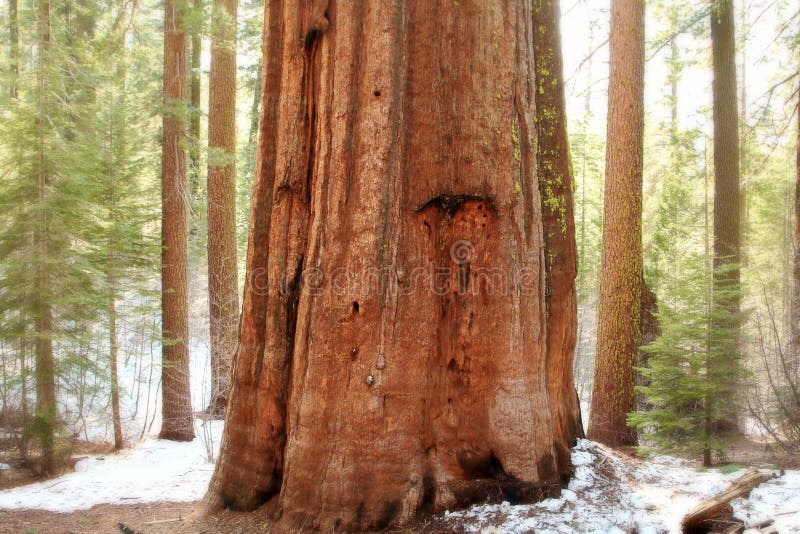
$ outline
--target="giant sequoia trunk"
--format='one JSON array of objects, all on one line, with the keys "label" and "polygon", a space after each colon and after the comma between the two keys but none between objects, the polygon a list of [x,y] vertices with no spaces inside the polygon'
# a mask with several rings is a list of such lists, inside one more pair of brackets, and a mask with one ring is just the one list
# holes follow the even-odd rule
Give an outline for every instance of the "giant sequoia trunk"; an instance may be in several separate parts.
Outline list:
[{"label": "giant sequoia trunk", "polygon": [[563,378],[547,375],[543,248],[535,156],[533,33],[530,4],[508,0],[493,2],[289,2],[268,0],[265,10],[264,68],[258,162],[253,192],[245,292],[233,386],[221,453],[206,504],[250,510],[273,498],[287,527],[364,530],[402,523],[422,508],[446,509],[489,498],[519,501],[537,498],[560,482],[556,453],[572,439],[548,395],[547,381]]},{"label": "giant sequoia trunk", "polygon": [[209,300],[210,310],[210,344],[212,391],[209,412],[218,415],[224,415],[229,395],[231,362],[236,349],[239,312],[236,228],[236,169],[235,165],[236,133],[235,107],[236,97],[236,24],[237,0],[215,0],[214,31],[212,36],[209,93],[209,157],[207,191]]},{"label": "giant sequoia trunk", "polygon": [[[579,403],[574,386],[572,366],[577,334],[577,299],[575,283],[577,272],[577,254],[575,236],[573,202],[573,186],[567,134],[560,29],[560,9],[558,0],[533,0],[534,28],[533,39],[536,69],[536,130],[538,138],[537,165],[538,181],[541,198],[543,234],[545,247],[547,326],[547,367],[549,396],[554,409],[556,430],[558,435],[567,434],[570,443],[583,434]],[[561,447],[557,450],[560,467],[569,465],[569,448]]]},{"label": "giant sequoia trunk", "polygon": [[641,338],[642,249],[641,235],[642,203],[644,40],[644,0],[612,0],[610,49],[611,63],[609,82],[606,173],[597,341],[593,394],[588,433],[590,438],[612,446],[636,444],[636,433],[627,426],[627,414],[634,409],[634,367]]}]

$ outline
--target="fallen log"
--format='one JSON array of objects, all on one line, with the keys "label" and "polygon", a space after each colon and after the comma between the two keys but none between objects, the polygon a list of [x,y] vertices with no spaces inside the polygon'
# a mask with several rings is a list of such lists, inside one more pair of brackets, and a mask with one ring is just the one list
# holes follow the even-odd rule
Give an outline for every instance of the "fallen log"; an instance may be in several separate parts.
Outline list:
[{"label": "fallen log", "polygon": [[774,477],[774,475],[761,473],[756,468],[750,468],[746,473],[732,483],[729,488],[711,498],[700,503],[683,518],[681,525],[683,534],[703,534],[724,531],[731,527],[733,520],[733,511],[729,503],[736,498],[747,497],[756,486]]}]

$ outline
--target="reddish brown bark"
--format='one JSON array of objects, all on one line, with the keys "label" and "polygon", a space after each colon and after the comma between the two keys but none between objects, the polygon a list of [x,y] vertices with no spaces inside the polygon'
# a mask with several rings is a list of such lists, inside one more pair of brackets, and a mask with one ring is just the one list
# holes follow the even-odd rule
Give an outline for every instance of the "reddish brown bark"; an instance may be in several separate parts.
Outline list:
[{"label": "reddish brown bark", "polygon": [[644,42],[644,0],[612,0],[610,50],[611,63],[609,83],[606,170],[600,287],[598,310],[598,327],[593,394],[588,433],[589,438],[611,446],[636,444],[636,434],[627,424],[627,415],[634,407],[634,367],[641,338],[642,249],[641,234],[642,200]]},{"label": "reddish brown bark", "polygon": [[[538,139],[537,152],[537,171],[542,210],[542,221],[545,250],[547,323],[547,351],[548,393],[553,404],[556,435],[567,435],[567,444],[572,444],[577,437],[584,437],[577,396],[574,388],[573,363],[577,332],[577,299],[575,283],[577,272],[577,257],[573,203],[573,186],[567,134],[560,28],[560,8],[558,0],[534,0],[533,5],[533,39],[536,70],[536,122]],[[570,450],[565,446],[557,449],[559,466],[566,471],[570,464]]]},{"label": "reddish brown bark", "polygon": [[191,440],[194,436],[189,383],[187,264],[186,220],[187,210],[185,135],[186,89],[187,80],[186,41],[182,20],[183,12],[179,1],[166,0],[164,26],[164,98],[162,156],[162,423],[160,437],[164,439]]},{"label": "reddish brown bark", "polygon": [[236,24],[237,0],[216,0],[211,50],[209,101],[209,158],[207,190],[209,299],[210,311],[210,344],[212,391],[209,412],[219,415],[224,414],[229,397],[231,364],[236,347],[239,311],[238,290],[236,226],[236,174],[235,161],[236,139]]},{"label": "reddish brown bark", "polygon": [[420,509],[446,509],[489,498],[521,501],[536,498],[560,481],[555,450],[568,445],[566,435],[556,435],[547,385],[547,374],[541,218],[535,159],[533,43],[531,4],[516,2],[310,2],[298,4],[269,0],[265,8],[264,69],[257,172],[253,191],[245,293],[231,399],[219,462],[206,503],[250,510],[273,497],[285,527],[362,530],[404,523]]}]

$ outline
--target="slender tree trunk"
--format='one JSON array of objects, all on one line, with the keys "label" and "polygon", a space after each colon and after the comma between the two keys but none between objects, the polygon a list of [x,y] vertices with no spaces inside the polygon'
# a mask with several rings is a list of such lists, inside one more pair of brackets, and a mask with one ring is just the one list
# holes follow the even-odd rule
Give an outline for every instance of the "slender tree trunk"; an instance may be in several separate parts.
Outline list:
[{"label": "slender tree trunk", "polygon": [[[195,24],[191,31],[191,54],[190,77],[190,93],[191,107],[189,137],[189,166],[191,200],[195,199],[199,192],[200,180],[200,134],[201,80],[200,74],[202,49],[201,24]],[[203,8],[202,0],[192,0],[192,5],[195,11],[194,16],[198,21]]]},{"label": "slender tree trunk", "polygon": [[22,435],[17,441],[21,457],[24,459],[28,459],[29,421],[28,382],[28,347],[27,338],[24,334],[20,336],[20,349],[19,353],[20,371],[20,379],[21,383],[20,387],[21,403],[21,421]]},{"label": "slender tree trunk", "polygon": [[[724,312],[730,317],[714,321],[714,328],[738,331],[739,325],[738,315],[740,310],[740,220],[739,141],[733,0],[714,0],[711,16],[711,28],[713,73],[714,174],[713,265],[714,308]],[[709,373],[726,376],[731,392],[735,390],[735,360],[732,356],[726,362],[714,361]],[[725,412],[724,419],[715,423],[722,430],[734,430],[736,426],[736,411],[732,396],[720,404],[719,413]],[[736,335],[730,340],[715,341],[714,351],[723,354],[734,354],[738,351]]]},{"label": "slender tree trunk", "polygon": [[193,439],[194,435],[189,382],[187,269],[187,209],[185,135],[186,82],[186,41],[183,26],[183,8],[178,0],[166,0],[164,27],[164,95],[162,165],[162,398],[162,417],[161,438],[181,441]]},{"label": "slender tree trunk", "polygon": [[10,64],[9,68],[10,72],[9,95],[12,98],[16,98],[18,93],[17,82],[19,71],[19,35],[18,12],[18,0],[8,0],[8,16],[9,38],[9,60]]},{"label": "slender tree trunk", "polygon": [[748,181],[749,177],[748,154],[748,131],[747,72],[747,10],[748,4],[747,0],[742,0],[741,11],[741,39],[740,43],[741,73],[741,89],[739,101],[740,109],[739,138],[740,136],[739,153],[740,186],[739,213],[741,230],[740,243],[740,254],[742,267],[747,267],[748,256],[747,228],[749,211],[747,201]]},{"label": "slender tree trunk", "polygon": [[[791,327],[791,343],[793,350],[795,369],[800,368],[800,87],[798,89],[797,130],[796,167],[796,174],[794,206],[794,251],[792,297],[790,309]],[[798,80],[800,86],[800,76]]]},{"label": "slender tree trunk", "polygon": [[555,450],[567,446],[571,436],[557,434],[547,381],[563,379],[548,374],[540,202],[536,177],[532,25],[531,3],[510,1],[429,3],[317,2],[302,4],[268,0],[265,18],[264,78],[257,169],[253,190],[246,284],[233,386],[221,454],[205,505],[252,509],[274,496],[288,528],[371,530],[406,522],[421,509],[443,510],[487,499],[525,501],[540,497],[561,480]]},{"label": "slender tree trunk", "polygon": [[109,245],[107,284],[109,293],[108,298],[109,336],[110,366],[111,382],[111,402],[114,433],[114,450],[122,449],[124,445],[121,422],[118,372],[118,350],[117,327],[116,296],[117,282],[115,274],[115,255],[113,237]]},{"label": "slender tree trunk", "polygon": [[[558,435],[569,436],[566,445],[571,445],[577,437],[583,437],[580,409],[574,387],[573,364],[577,330],[577,299],[575,283],[577,268],[573,198],[573,183],[568,144],[560,30],[560,8],[558,0],[533,0],[533,39],[537,89],[535,94],[537,145],[537,168],[545,251],[547,326],[547,355],[548,383],[548,391],[554,410],[554,424]],[[557,450],[559,466],[566,471],[570,464],[570,449],[565,446]]]},{"label": "slender tree trunk", "polygon": [[588,433],[589,438],[611,446],[631,445],[636,443],[635,431],[627,426],[627,415],[634,407],[634,367],[641,338],[641,301],[643,270],[641,231],[642,219],[642,194],[644,51],[644,0],[612,0],[610,50],[611,66],[610,71],[605,193],[597,342],[593,395]]},{"label": "slender tree trunk", "polygon": [[257,142],[257,138],[259,122],[259,106],[261,99],[261,90],[263,69],[261,68],[259,62],[259,67],[257,71],[256,78],[254,81],[254,87],[253,96],[250,113],[249,138],[249,142],[253,143]]},{"label": "slender tree trunk", "polygon": [[208,267],[212,392],[209,412],[218,415],[224,415],[229,396],[231,364],[237,343],[237,329],[239,315],[236,226],[236,173],[235,162],[236,140],[236,34],[237,0],[215,0],[211,52],[209,103],[209,158],[207,192],[208,242]]},{"label": "slender tree trunk", "polygon": [[35,429],[42,451],[41,468],[42,474],[52,474],[55,469],[54,442],[54,430],[56,419],[55,368],[53,354],[51,292],[49,276],[48,253],[49,235],[48,231],[47,192],[50,181],[46,142],[48,100],[47,75],[50,58],[50,15],[51,7],[48,0],[36,0],[37,55],[37,77],[38,109],[36,126],[39,143],[37,168],[38,172],[37,191],[38,223],[34,238],[37,253],[36,282],[36,348],[35,371],[37,401],[36,406]]}]

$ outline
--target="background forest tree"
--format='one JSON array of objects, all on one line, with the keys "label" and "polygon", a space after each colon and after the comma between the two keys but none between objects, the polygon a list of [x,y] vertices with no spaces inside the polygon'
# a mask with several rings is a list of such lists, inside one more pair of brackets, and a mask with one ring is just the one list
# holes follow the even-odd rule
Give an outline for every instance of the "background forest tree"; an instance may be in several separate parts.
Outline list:
[{"label": "background forest tree", "polygon": [[[24,455],[33,462],[52,431],[54,459],[68,449],[68,439],[108,439],[118,448],[139,438],[160,422],[160,316],[157,304],[160,218],[158,207],[162,57],[163,14],[156,5],[66,1],[49,2],[49,9],[32,2],[12,2],[0,14],[3,52],[0,73],[3,129],[0,133],[0,194],[5,219],[0,237],[3,259],[0,266],[0,353],[2,357],[0,420]],[[188,213],[191,335],[188,340],[193,356],[192,370],[200,378],[191,386],[195,411],[211,400],[207,329],[205,212],[192,206]],[[257,83],[261,8],[245,2],[242,7],[240,68],[233,71],[244,98],[251,102]],[[36,408],[36,347],[52,346],[56,408],[53,416]],[[235,124],[242,133],[236,153],[242,162],[233,194],[245,198],[253,166],[244,154],[252,153],[251,116],[258,111],[247,104]],[[201,22],[214,20],[209,7],[200,2],[188,20],[200,27],[200,42],[209,43],[211,36]],[[52,329],[42,331],[35,323],[41,306],[50,308]],[[208,99],[195,110],[186,109],[206,129]],[[46,260],[40,252],[37,227],[47,229],[48,252]],[[248,201],[234,216],[239,233],[246,226]],[[37,290],[42,284],[33,274],[44,263],[50,290]],[[204,70],[197,68],[206,92],[209,56],[203,56]],[[39,43],[45,21],[50,20],[47,47]],[[203,143],[196,143],[199,158],[208,159]],[[238,268],[234,264],[231,275],[235,284]]]}]

